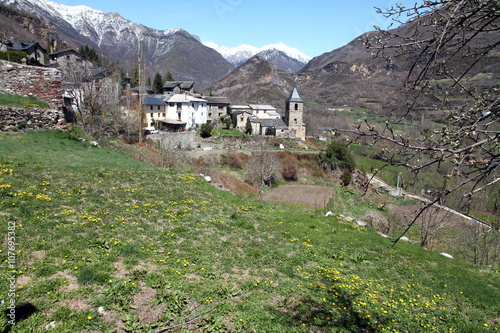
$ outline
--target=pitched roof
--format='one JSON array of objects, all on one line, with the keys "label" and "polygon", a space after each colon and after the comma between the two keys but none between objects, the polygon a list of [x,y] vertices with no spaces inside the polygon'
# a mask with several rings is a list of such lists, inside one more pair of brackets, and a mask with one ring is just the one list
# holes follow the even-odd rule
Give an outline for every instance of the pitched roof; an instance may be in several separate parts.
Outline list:
[{"label": "pitched roof", "polygon": [[303,101],[300,97],[296,89],[297,88],[294,88],[288,99],[285,101],[290,102],[303,102]]},{"label": "pitched roof", "polygon": [[72,49],[66,49],[59,51],[49,54],[49,57],[53,58],[56,57],[61,56],[67,54],[74,54],[82,58],[84,58],[81,54],[76,51]]},{"label": "pitched roof", "polygon": [[167,105],[161,98],[150,96],[145,96],[144,99],[144,105],[158,105],[163,106]]},{"label": "pitched roof", "polygon": [[9,48],[7,49],[22,51],[29,51],[30,47],[31,49],[32,47],[41,49],[45,54],[46,50],[37,43],[36,42],[26,43],[19,43],[8,41],[7,40],[4,44]]},{"label": "pitched roof", "polygon": [[203,100],[204,98],[208,103],[209,104],[230,104],[230,102],[228,98],[223,96],[203,96]]},{"label": "pitched roof", "polygon": [[276,118],[266,119],[262,119],[256,118],[258,119],[251,119],[255,121],[253,122],[257,122],[260,123],[262,127],[267,127],[284,128],[288,128],[288,127],[281,118],[277,119]]},{"label": "pitched roof", "polygon": [[276,108],[270,105],[251,104],[250,105],[249,103],[249,107],[252,109],[259,110],[276,110]]},{"label": "pitched roof", "polygon": [[206,102],[206,100],[189,94],[187,93],[179,93],[181,94],[176,94],[172,95],[172,97],[168,99],[168,102],[173,103],[178,103],[197,102]]}]

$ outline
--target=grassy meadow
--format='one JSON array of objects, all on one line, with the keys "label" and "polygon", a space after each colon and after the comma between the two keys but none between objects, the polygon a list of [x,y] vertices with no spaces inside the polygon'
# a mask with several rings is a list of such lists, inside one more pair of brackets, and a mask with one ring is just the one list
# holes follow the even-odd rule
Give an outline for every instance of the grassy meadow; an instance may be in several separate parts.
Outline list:
[{"label": "grassy meadow", "polygon": [[[2,234],[0,284],[1,311],[0,330],[7,332],[163,332],[189,332],[491,332],[500,329],[500,268],[476,266],[444,257],[407,242],[400,242],[392,249],[391,241],[370,228],[355,226],[337,213],[327,217],[312,208],[265,202],[250,198],[242,198],[216,188],[188,170],[166,169],[137,161],[116,150],[94,147],[86,142],[71,139],[70,134],[58,130],[20,133],[0,133],[0,225]],[[15,326],[8,315],[11,302],[15,303]],[[15,277],[14,292],[10,280]]]}]

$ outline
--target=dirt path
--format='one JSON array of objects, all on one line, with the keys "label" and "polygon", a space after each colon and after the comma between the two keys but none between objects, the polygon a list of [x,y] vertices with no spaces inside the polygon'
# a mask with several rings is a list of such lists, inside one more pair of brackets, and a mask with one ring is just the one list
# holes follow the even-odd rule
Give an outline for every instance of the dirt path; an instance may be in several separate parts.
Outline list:
[{"label": "dirt path", "polygon": [[[431,202],[429,199],[416,195],[409,193],[405,191],[400,188],[398,189],[386,183],[370,174],[366,174],[370,180],[370,185],[374,187],[382,189],[386,191],[393,196],[402,196],[423,202],[423,203],[430,204]],[[449,207],[435,203],[431,205],[433,206],[453,214],[462,218],[470,222],[479,224],[490,229],[492,227],[485,223],[467,215],[453,209]]]},{"label": "dirt path", "polygon": [[267,191],[263,197],[264,200],[269,201],[275,201],[296,204],[306,206],[322,208],[326,206],[333,194],[333,188],[311,185],[282,185]]}]

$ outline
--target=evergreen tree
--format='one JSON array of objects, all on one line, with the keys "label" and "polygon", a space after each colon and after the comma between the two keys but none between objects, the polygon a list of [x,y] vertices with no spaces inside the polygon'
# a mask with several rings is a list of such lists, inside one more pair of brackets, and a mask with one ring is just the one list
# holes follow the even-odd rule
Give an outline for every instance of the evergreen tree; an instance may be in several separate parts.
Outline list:
[{"label": "evergreen tree", "polygon": [[162,77],[160,73],[156,73],[153,83],[153,91],[157,94],[161,94],[163,91],[163,81]]},{"label": "evergreen tree", "polygon": [[137,87],[139,84],[139,69],[138,67],[134,67],[133,72],[131,85],[133,86],[131,87]]},{"label": "evergreen tree", "polygon": [[101,66],[102,62],[100,57],[96,50],[93,48],[91,48],[87,45],[80,47],[79,51],[80,55],[81,55],[90,61],[95,65],[97,66]]},{"label": "evergreen tree", "polygon": [[245,133],[249,135],[253,134],[252,133],[252,126],[250,120],[250,118],[247,118],[245,128]]},{"label": "evergreen tree", "polygon": [[165,82],[171,81],[175,81],[175,80],[171,72],[169,71],[168,71],[165,77]]}]

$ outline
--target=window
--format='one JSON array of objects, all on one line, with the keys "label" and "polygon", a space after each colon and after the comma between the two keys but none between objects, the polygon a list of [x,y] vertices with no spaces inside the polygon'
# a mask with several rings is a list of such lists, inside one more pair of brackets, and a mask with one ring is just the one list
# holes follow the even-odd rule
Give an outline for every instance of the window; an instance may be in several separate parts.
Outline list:
[{"label": "window", "polygon": [[297,119],[294,119],[293,122],[295,124],[297,124]]},{"label": "window", "polygon": [[222,110],[224,107],[220,105],[218,107],[219,110]]},{"label": "window", "polygon": [[181,114],[179,111],[178,116],[178,120],[181,120]]},{"label": "window", "polygon": [[160,106],[158,105],[157,109],[160,110]]},{"label": "window", "polygon": [[153,106],[151,104],[150,106],[150,110],[153,110]]},{"label": "window", "polygon": [[267,113],[267,110],[262,111],[265,113]]},{"label": "window", "polygon": [[212,113],[208,113],[208,117],[212,117]]},{"label": "window", "polygon": [[160,113],[158,113],[158,117],[160,117]]},{"label": "window", "polygon": [[174,107],[175,105],[175,103],[169,103],[170,108],[171,107]]},{"label": "window", "polygon": [[294,108],[296,110],[298,110],[298,103],[295,103]]},{"label": "window", "polygon": [[178,111],[182,110],[182,103],[177,103],[177,109]]},{"label": "window", "polygon": [[163,117],[166,117],[166,113],[163,113]]}]

